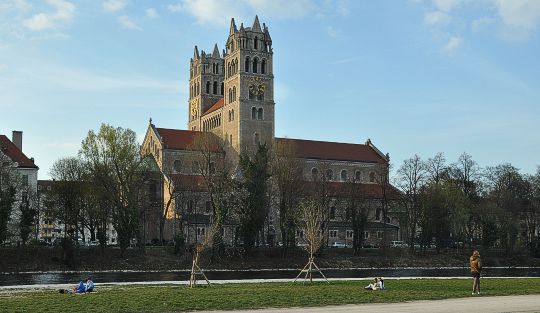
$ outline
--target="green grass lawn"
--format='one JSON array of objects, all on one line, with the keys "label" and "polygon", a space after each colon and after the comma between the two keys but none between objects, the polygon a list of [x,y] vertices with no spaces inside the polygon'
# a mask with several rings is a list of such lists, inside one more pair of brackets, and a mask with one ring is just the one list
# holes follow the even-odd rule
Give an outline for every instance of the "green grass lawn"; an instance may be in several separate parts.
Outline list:
[{"label": "green grass lawn", "polygon": [[[428,279],[408,280],[399,280],[385,279],[386,291],[367,291],[362,289],[369,281],[336,281],[329,284],[320,282],[303,285],[299,283],[226,284],[207,287],[201,286],[193,289],[178,285],[136,286],[96,286],[97,292],[84,295],[59,294],[57,290],[23,291],[0,291],[0,312],[177,312],[201,310],[262,308],[269,307],[297,307],[354,304],[381,302],[395,302],[452,298],[471,296],[472,280],[455,279],[445,280]],[[540,294],[540,278],[538,279],[482,279],[482,297],[504,295]]]}]

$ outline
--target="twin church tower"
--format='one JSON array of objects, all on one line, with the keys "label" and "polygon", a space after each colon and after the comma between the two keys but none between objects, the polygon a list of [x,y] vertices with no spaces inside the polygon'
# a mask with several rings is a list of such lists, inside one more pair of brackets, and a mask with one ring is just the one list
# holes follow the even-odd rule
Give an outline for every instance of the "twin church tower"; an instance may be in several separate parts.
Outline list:
[{"label": "twin church tower", "polygon": [[188,129],[194,131],[210,131],[223,139],[226,146],[230,147],[238,154],[245,149],[249,150],[261,143],[266,143],[270,144],[274,137],[274,87],[272,42],[267,26],[263,23],[261,28],[257,15],[252,26],[246,28],[242,23],[238,29],[233,18],[231,21],[229,35],[225,45],[226,49],[220,52],[216,43],[212,53],[208,54],[195,46],[194,55],[190,62],[189,101],[189,116]]}]

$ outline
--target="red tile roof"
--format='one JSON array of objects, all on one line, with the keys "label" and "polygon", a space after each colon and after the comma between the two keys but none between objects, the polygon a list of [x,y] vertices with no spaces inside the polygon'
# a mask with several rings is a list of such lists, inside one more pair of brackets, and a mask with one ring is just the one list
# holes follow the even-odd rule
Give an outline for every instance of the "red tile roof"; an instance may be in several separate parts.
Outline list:
[{"label": "red tile roof", "polygon": [[[182,150],[195,150],[193,144],[197,136],[207,135],[210,136],[215,136],[214,134],[206,132],[205,133],[197,131],[181,130],[176,129],[156,128],[158,134],[161,138],[165,149]],[[210,150],[213,152],[222,152],[221,147],[214,147]]]},{"label": "red tile roof", "polygon": [[16,145],[4,135],[0,135],[0,149],[2,153],[3,153],[13,161],[18,163],[18,168],[38,168]]},{"label": "red tile roof", "polygon": [[369,145],[332,142],[283,138],[275,138],[277,144],[291,144],[297,156],[303,158],[327,160],[350,161],[354,161],[380,163],[387,163],[387,160],[377,152],[374,148]]},{"label": "red tile roof", "polygon": [[201,115],[203,116],[210,113],[215,111],[222,107],[223,107],[224,103],[224,98],[222,98],[215,103],[205,112]]}]

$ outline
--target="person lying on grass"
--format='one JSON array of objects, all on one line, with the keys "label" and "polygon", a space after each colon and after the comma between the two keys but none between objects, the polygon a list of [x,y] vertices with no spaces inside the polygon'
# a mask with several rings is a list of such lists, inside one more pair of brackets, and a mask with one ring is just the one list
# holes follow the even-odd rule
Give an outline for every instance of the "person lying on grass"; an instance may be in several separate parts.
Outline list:
[{"label": "person lying on grass", "polygon": [[80,294],[84,293],[91,292],[94,290],[94,284],[90,277],[89,276],[86,280],[86,284],[81,280],[78,286],[74,287],[70,289],[61,289],[60,288],[59,293],[66,293],[70,294],[75,293]]}]

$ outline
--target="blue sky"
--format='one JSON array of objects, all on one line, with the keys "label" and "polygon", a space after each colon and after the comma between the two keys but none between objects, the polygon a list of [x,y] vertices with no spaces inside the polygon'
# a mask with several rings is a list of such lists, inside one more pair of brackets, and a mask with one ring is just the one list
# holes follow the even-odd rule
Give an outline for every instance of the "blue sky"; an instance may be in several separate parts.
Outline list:
[{"label": "blue sky", "polygon": [[40,167],[40,179],[48,178],[50,165],[59,158],[76,154],[88,129],[97,129],[102,122],[133,129],[142,140],[151,116],[158,127],[185,129],[187,124],[187,86],[189,62],[194,45],[211,52],[215,42],[222,49],[227,36],[230,17],[251,27],[255,14],[268,25],[273,39],[276,111],[276,136],[345,142],[362,143],[369,137],[383,152],[389,152],[395,169],[415,153],[426,159],[442,151],[450,164],[465,150],[482,166],[509,162],[526,173],[533,173],[540,164],[540,42],[538,32],[540,21],[540,0],[381,0],[377,1],[231,0],[80,0],[0,0],[0,133],[10,136],[13,129],[24,131],[23,149]]}]

